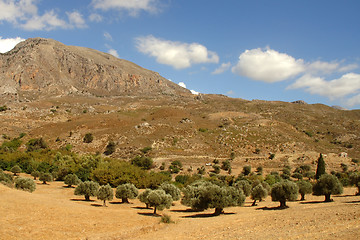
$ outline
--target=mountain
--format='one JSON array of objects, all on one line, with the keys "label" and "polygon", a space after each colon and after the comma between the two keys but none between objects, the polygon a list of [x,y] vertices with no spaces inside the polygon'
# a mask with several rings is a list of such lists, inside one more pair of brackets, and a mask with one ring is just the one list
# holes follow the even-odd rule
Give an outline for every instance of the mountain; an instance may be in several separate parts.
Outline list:
[{"label": "mountain", "polygon": [[155,95],[190,94],[189,91],[162,77],[157,73],[143,68],[131,62],[117,58],[109,54],[83,47],[67,46],[61,43],[51,39],[37,38],[32,38],[18,44],[14,49],[4,54],[0,54],[0,94],[7,93],[16,93],[20,94],[33,93],[37,95],[62,95],[78,93],[88,93],[96,95],[114,96],[115,95]]}]

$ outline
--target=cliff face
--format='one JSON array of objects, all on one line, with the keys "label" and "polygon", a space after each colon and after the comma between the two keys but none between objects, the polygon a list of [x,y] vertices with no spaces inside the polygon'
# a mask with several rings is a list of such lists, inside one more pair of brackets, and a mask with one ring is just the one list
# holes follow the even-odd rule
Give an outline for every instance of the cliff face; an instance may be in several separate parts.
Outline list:
[{"label": "cliff face", "polygon": [[9,93],[17,93],[33,91],[48,94],[63,95],[78,92],[87,92],[100,95],[155,95],[162,94],[167,95],[180,94],[189,94],[189,91],[181,87],[162,77],[157,73],[143,68],[131,62],[92,49],[80,47],[68,46],[54,40],[39,38],[33,38],[20,43],[12,50],[4,54],[0,54],[0,94]]}]

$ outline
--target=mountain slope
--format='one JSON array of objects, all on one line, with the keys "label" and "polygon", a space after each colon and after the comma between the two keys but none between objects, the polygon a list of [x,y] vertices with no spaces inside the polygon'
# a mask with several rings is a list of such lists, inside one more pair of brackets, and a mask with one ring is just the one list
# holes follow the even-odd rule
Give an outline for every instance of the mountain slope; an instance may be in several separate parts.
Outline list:
[{"label": "mountain slope", "polygon": [[37,95],[61,95],[75,93],[89,93],[97,95],[154,95],[163,94],[167,95],[176,94],[190,94],[189,91],[181,87],[162,77],[157,73],[143,68],[131,62],[92,49],[80,47],[68,46],[54,40],[39,38],[33,38],[20,43],[12,50],[0,56],[0,93],[27,93],[35,91]]}]

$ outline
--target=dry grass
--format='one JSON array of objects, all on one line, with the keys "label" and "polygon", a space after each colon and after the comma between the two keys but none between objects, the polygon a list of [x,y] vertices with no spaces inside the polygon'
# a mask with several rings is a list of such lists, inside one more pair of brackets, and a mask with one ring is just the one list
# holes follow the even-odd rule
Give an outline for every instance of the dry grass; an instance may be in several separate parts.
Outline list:
[{"label": "dry grass", "polygon": [[116,199],[110,202],[106,208],[101,207],[102,202],[93,197],[91,202],[83,201],[82,197],[73,195],[73,189],[64,187],[63,182],[53,182],[48,185],[38,184],[36,192],[30,193],[8,188],[0,184],[0,233],[1,239],[357,239],[360,231],[360,196],[354,196],[356,189],[347,187],[343,195],[333,197],[334,202],[328,203],[323,203],[323,197],[307,196],[305,202],[288,202],[290,208],[283,210],[276,210],[278,202],[271,202],[270,196],[255,207],[250,207],[252,201],[248,198],[244,207],[225,208],[225,215],[215,217],[211,215],[213,209],[203,212],[192,212],[178,202],[168,210],[161,212],[170,215],[175,224],[168,224],[160,223],[160,217],[152,216],[152,209],[144,209],[145,205],[136,200],[130,200],[131,204],[120,204],[120,200]]}]

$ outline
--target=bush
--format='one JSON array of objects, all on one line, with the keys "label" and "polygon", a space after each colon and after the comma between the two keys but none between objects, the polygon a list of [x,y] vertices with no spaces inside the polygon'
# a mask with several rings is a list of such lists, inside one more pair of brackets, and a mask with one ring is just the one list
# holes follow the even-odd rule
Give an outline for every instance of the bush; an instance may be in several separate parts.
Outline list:
[{"label": "bush", "polygon": [[0,183],[1,183],[9,187],[13,187],[13,184],[14,180],[13,179],[13,175],[5,173],[2,171],[0,171]]},{"label": "bush", "polygon": [[80,183],[75,189],[74,194],[77,195],[84,195],[86,201],[90,201],[90,196],[97,196],[97,193],[99,188],[99,184],[95,182],[91,181],[87,181]]},{"label": "bush", "polygon": [[244,194],[246,197],[250,196],[252,188],[250,184],[247,180],[241,180],[239,181],[234,184],[234,188],[235,187],[242,190]]},{"label": "bush", "polygon": [[162,183],[159,188],[160,189],[164,190],[166,194],[170,194],[174,202],[180,200],[181,194],[181,192],[179,188],[174,185],[170,183]]},{"label": "bush", "polygon": [[202,211],[209,208],[215,208],[214,215],[220,215],[225,207],[235,206],[239,206],[243,204],[245,200],[245,196],[241,190],[234,187],[229,187],[227,186],[221,187],[217,185],[210,182],[202,181],[197,181],[183,189],[184,196],[181,201],[182,204],[189,206],[193,209]]},{"label": "bush", "polygon": [[148,170],[151,169],[151,168],[153,164],[153,160],[151,158],[143,156],[137,156],[131,160],[131,164],[132,164],[139,167],[144,170]]},{"label": "bush", "polygon": [[12,167],[10,171],[15,175],[13,176],[18,176],[16,175],[22,171],[20,167],[17,165],[16,165]]},{"label": "bush", "polygon": [[72,187],[72,185],[76,185],[80,184],[81,180],[76,176],[78,175],[73,174],[69,174],[65,176],[64,181],[65,184],[69,186],[67,187]]},{"label": "bush", "polygon": [[103,206],[106,207],[106,200],[110,201],[111,200],[113,199],[114,193],[113,195],[113,190],[109,184],[102,186],[98,189],[97,194],[97,199],[102,200],[103,202]]},{"label": "bush", "polygon": [[19,177],[15,179],[15,188],[18,189],[26,191],[31,192],[35,191],[36,187],[36,183],[31,179],[22,177]]},{"label": "bush", "polygon": [[297,184],[299,188],[299,192],[301,196],[300,202],[301,201],[305,200],[305,194],[309,194],[312,193],[312,187],[313,187],[311,183],[307,181],[305,181],[301,180],[303,181],[298,181]]},{"label": "bush", "polygon": [[331,202],[331,194],[341,194],[343,191],[343,187],[342,185],[336,176],[328,174],[323,174],[315,184],[313,187],[313,195],[319,196],[324,195],[325,195],[325,202]]},{"label": "bush", "polygon": [[271,193],[272,201],[279,201],[280,203],[280,208],[287,208],[286,201],[294,201],[297,199],[298,193],[298,186],[293,182],[286,180],[282,181],[274,184],[271,190]]},{"label": "bush", "polygon": [[350,176],[350,180],[351,184],[355,185],[358,189],[358,193],[357,191],[356,195],[360,195],[360,173],[352,173]]},{"label": "bush", "polygon": [[43,181],[43,184],[47,184],[47,182],[49,182],[53,181],[53,176],[49,173],[41,173],[39,179],[41,181]]},{"label": "bush", "polygon": [[26,143],[27,149],[28,152],[35,151],[42,149],[46,149],[47,148],[47,144],[46,143],[43,139],[44,138],[39,138],[37,139],[31,139]]},{"label": "bush", "polygon": [[37,177],[38,178],[40,176],[40,172],[36,170],[31,172],[31,177],[32,175],[35,181]]},{"label": "bush", "polygon": [[105,149],[104,154],[108,156],[109,155],[113,154],[114,153],[116,149],[116,145],[115,142],[111,141],[107,144],[107,145]]},{"label": "bush", "polygon": [[169,167],[170,172],[175,174],[180,172],[181,169],[182,171],[182,163],[178,160],[174,160],[176,161],[172,161]]},{"label": "bush", "polygon": [[134,185],[130,183],[126,183],[126,184],[119,185],[116,189],[116,198],[122,199],[122,203],[129,203],[128,199],[135,199],[138,195],[138,190]]},{"label": "bush", "polygon": [[243,168],[243,172],[242,172],[244,176],[248,176],[251,172],[251,166],[244,166]]},{"label": "bush", "polygon": [[92,133],[86,133],[83,139],[83,142],[86,143],[91,143],[92,142],[94,138]]},{"label": "bush", "polygon": [[160,222],[165,223],[169,224],[167,223],[173,223],[175,222],[171,220],[171,216],[166,214],[165,213],[162,217],[161,215],[161,219]]},{"label": "bush", "polygon": [[160,210],[162,210],[166,208],[170,208],[173,200],[171,196],[172,195],[166,194],[164,190],[159,189],[157,190],[153,190],[149,193],[147,197],[147,201],[149,204],[149,206],[154,207],[154,211],[153,214],[156,214],[157,209]]}]

